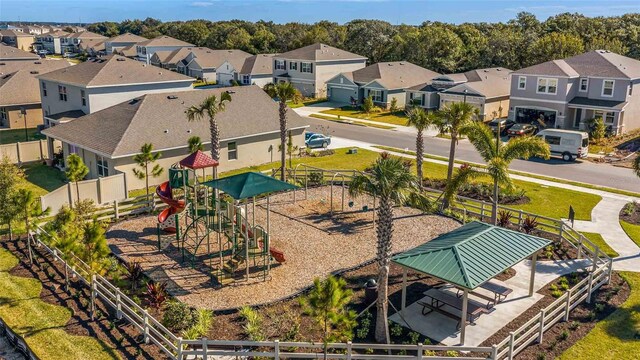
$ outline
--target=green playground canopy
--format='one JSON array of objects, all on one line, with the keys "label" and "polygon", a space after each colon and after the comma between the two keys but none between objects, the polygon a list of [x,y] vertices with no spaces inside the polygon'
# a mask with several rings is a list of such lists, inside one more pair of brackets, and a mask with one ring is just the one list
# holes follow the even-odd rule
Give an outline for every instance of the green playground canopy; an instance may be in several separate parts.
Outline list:
[{"label": "green playground canopy", "polygon": [[408,251],[396,255],[391,259],[395,263],[422,273],[430,275],[455,285],[472,290],[509,268],[552,243],[548,240],[480,222],[474,221],[448,233],[443,234],[432,240]]},{"label": "green playground canopy", "polygon": [[248,172],[239,174],[205,182],[203,184],[210,187],[221,190],[232,197],[237,200],[245,199],[264,194],[288,190],[297,189],[297,186],[279,180],[257,172]]}]

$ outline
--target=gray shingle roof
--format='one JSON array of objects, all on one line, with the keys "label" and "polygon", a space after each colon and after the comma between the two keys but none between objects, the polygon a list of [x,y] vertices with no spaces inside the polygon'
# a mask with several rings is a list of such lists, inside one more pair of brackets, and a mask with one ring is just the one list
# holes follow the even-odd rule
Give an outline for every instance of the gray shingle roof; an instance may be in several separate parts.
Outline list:
[{"label": "gray shingle roof", "polygon": [[129,33],[125,33],[110,38],[105,41],[109,42],[124,43],[136,43],[148,40],[149,39],[133,34]]},{"label": "gray shingle roof", "polygon": [[403,61],[404,62],[387,62],[377,63],[355,71],[351,73],[350,79],[362,85],[375,80],[388,89],[397,89],[408,88],[423,83],[427,82],[440,74],[411,63]]},{"label": "gray shingle roof", "polygon": [[88,39],[96,39],[105,40],[108,38],[104,36],[90,31],[84,31],[78,32],[71,34],[68,36],[69,38]]},{"label": "gray shingle roof", "polygon": [[164,35],[163,36],[159,36],[155,38],[140,42],[136,45],[141,46],[152,46],[156,47],[167,46],[195,46],[195,45]]},{"label": "gray shingle roof", "polygon": [[575,56],[562,60],[554,60],[517,70],[515,74],[536,75],[562,76],[575,77],[579,76],[592,77],[605,77],[635,79],[640,78],[640,61],[604,50],[596,50]]},{"label": "gray shingle roof", "polygon": [[[171,93],[145,95],[137,99],[119,104],[82,117],[76,120],[47,129],[43,132],[52,137],[81,146],[111,157],[121,157],[130,156],[138,152],[141,144],[152,143],[155,149],[160,150],[186,146],[189,137],[198,136],[205,141],[210,138],[208,121],[188,122],[184,113],[190,106],[199,104],[207,97],[213,95],[220,96],[222,91],[232,90],[232,101],[226,105],[226,109],[216,116],[221,133],[221,140],[228,140],[252,135],[279,131],[278,106],[263,90],[256,86],[242,86],[242,87],[195,90]],[[289,128],[297,128],[306,126],[304,119],[292,111],[288,111]],[[170,99],[170,95],[176,95],[176,99]]]},{"label": "gray shingle roof", "polygon": [[0,44],[0,61],[9,60],[37,60],[41,58],[36,54],[29,52],[10,46]]},{"label": "gray shingle roof", "polygon": [[273,72],[273,57],[277,54],[258,54],[246,58],[241,70],[240,71],[241,74],[263,75],[267,74],[271,75]]},{"label": "gray shingle roof", "polygon": [[320,43],[316,43],[311,45],[310,45],[283,53],[277,56],[279,58],[301,60],[320,61],[343,60],[361,59],[366,61],[366,57],[324,44]]},{"label": "gray shingle roof", "polygon": [[206,48],[200,48],[196,51],[192,51],[196,58],[192,61],[196,61],[201,68],[219,68],[226,60],[237,70],[241,69],[246,59],[253,55],[238,49],[219,50],[214,50]]},{"label": "gray shingle roof", "polygon": [[572,105],[580,107],[581,106],[592,106],[596,107],[609,108],[618,110],[622,110],[626,106],[627,102],[626,101],[604,100],[596,99],[592,99],[584,97],[574,97],[569,103],[570,108]]},{"label": "gray shingle roof", "polygon": [[122,85],[131,84],[165,82],[176,82],[193,81],[193,79],[181,74],[149,65],[117,55],[107,56],[107,57],[90,60],[66,69],[51,72],[45,75],[39,76],[40,79],[58,82],[88,87],[97,86]]},{"label": "gray shingle roof", "polygon": [[510,95],[510,74],[511,70],[503,68],[489,68],[474,70],[463,73],[468,82],[456,85],[443,91],[443,93],[450,93],[463,94],[465,89],[470,93],[482,96],[488,99],[500,97],[505,97]]},{"label": "gray shingle roof", "polygon": [[43,59],[38,61],[13,61],[7,62],[0,66],[0,106],[14,105],[35,104],[40,103],[41,99],[38,80],[35,76],[70,66],[68,62],[63,60],[47,60]]}]

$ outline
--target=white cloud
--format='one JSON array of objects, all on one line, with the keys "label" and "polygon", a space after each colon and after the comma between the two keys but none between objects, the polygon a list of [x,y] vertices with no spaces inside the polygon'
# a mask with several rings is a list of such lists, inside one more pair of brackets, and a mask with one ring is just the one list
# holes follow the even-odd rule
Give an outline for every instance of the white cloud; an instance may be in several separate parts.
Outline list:
[{"label": "white cloud", "polygon": [[196,2],[192,2],[190,5],[194,7],[208,7],[214,5],[214,3],[213,2],[197,1]]}]

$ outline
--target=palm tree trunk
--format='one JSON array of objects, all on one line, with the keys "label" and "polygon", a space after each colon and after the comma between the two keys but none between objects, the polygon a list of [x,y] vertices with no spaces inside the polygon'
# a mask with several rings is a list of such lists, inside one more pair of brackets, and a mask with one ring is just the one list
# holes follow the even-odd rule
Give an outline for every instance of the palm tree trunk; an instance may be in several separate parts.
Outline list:
[{"label": "palm tree trunk", "polygon": [[286,165],[286,140],[287,120],[286,116],[287,108],[285,100],[281,99],[279,106],[280,133],[281,147],[282,151],[281,152],[281,160],[280,173],[281,171],[280,180],[282,181],[286,181],[285,167]]},{"label": "palm tree trunk", "polygon": [[420,129],[418,129],[416,141],[416,160],[417,174],[421,190],[423,186],[423,168],[422,170],[423,162],[423,154],[424,150],[423,145],[423,131]]},{"label": "palm tree trunk", "polygon": [[[76,181],[76,193],[77,197],[76,202],[78,205],[80,201],[79,182],[77,181]],[[71,207],[73,207],[72,205]]]},{"label": "palm tree trunk", "polygon": [[498,200],[499,192],[499,188],[497,179],[494,179],[493,200],[492,207],[491,222],[493,225],[497,225]]},{"label": "palm tree trunk", "polygon": [[[453,131],[451,133],[451,137],[450,150],[448,167],[447,178],[447,184],[450,182],[453,176],[454,164],[457,139],[457,133]],[[449,201],[445,198],[443,201],[443,209],[446,209],[449,205]]]},{"label": "palm tree trunk", "polygon": [[217,122],[212,116],[209,120],[210,129],[211,145],[211,156],[214,160],[219,161],[220,159],[220,133]]},{"label": "palm tree trunk", "polygon": [[375,338],[378,343],[389,343],[388,328],[388,280],[390,264],[393,227],[393,211],[391,199],[386,196],[380,197],[380,205],[378,209],[377,236],[378,286],[377,311],[377,315],[375,331]]}]

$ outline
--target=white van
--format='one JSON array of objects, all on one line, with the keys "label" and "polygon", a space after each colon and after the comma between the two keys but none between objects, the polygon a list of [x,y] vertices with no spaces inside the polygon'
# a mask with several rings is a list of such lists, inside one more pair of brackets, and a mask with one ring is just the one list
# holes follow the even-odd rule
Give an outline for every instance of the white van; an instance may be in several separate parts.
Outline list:
[{"label": "white van", "polygon": [[589,138],[588,133],[579,131],[555,129],[543,129],[536,136],[541,137],[549,144],[552,156],[560,156],[565,161],[571,161],[577,158],[586,158],[588,153]]}]

